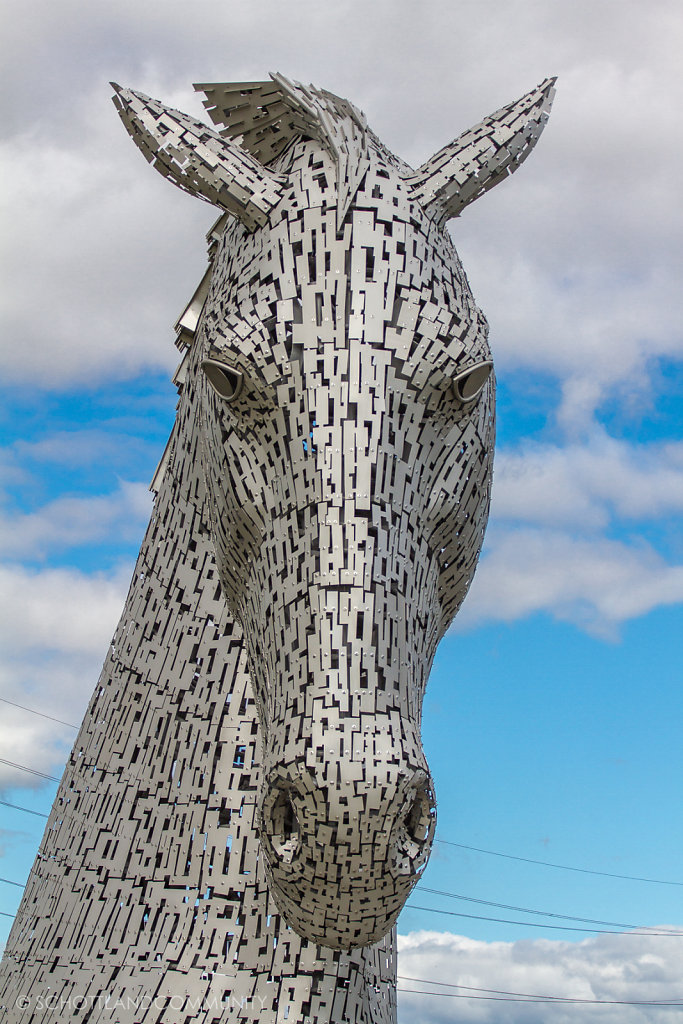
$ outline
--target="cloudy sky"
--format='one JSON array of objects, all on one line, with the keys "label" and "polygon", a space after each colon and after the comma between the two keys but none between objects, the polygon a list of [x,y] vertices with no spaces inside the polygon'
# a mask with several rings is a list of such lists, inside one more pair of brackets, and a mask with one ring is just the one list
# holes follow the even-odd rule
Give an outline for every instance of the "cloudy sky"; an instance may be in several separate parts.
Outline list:
[{"label": "cloudy sky", "polygon": [[[683,930],[683,802],[681,681],[683,578],[683,416],[681,126],[683,15],[679,0],[354,0],[99,2],[6,0],[2,97],[3,236],[0,488],[0,757],[57,778],[95,681],[122,602],[151,503],[147,488],[173,418],[173,323],[201,276],[213,210],[168,185],[145,164],[124,132],[109,100],[111,79],[202,116],[191,82],[262,80],[271,69],[328,88],[360,105],[383,141],[415,167],[468,126],[551,75],[560,76],[553,115],[536,151],[519,173],[474,204],[450,227],[477,299],[488,315],[499,382],[499,431],[492,519],[478,575],[452,633],[440,649],[425,707],[425,744],[436,777],[441,841],[401,923],[401,978],[439,980],[441,995],[401,995],[401,1024],[614,1022],[668,1024],[681,1009],[627,1004],[683,1000],[683,938],[660,933]],[[0,761],[0,875],[23,884],[39,843],[56,784]],[[8,930],[21,888],[0,883],[0,929]],[[530,1003],[520,993],[604,1002]],[[415,980],[400,981],[405,991],[426,988]]]}]

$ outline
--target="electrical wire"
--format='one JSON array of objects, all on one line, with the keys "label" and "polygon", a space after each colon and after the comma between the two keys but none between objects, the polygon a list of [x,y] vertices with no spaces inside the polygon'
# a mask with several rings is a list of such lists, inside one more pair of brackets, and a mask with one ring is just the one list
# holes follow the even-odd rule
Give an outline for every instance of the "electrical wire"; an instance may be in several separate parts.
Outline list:
[{"label": "electrical wire", "polygon": [[[653,884],[683,886],[681,881],[657,879],[640,876],[635,876],[582,868],[518,856],[459,843],[437,837],[434,841],[448,846],[526,863],[592,875]],[[624,925],[618,923],[595,921],[590,919],[573,917],[490,902],[417,886],[417,888],[437,894],[521,912],[598,924],[613,924],[617,927],[630,928],[638,926]],[[60,782],[60,779],[6,759],[0,758],[1,763],[54,782]],[[3,702],[68,726],[77,729],[73,724],[57,719],[0,697]],[[36,814],[40,813],[0,800],[0,804]],[[498,920],[491,918],[481,918],[485,920]],[[573,929],[587,931],[592,929]],[[458,915],[475,917],[475,915]]]},{"label": "electrical wire", "polygon": [[622,1001],[618,1000],[594,1000],[583,997],[572,997],[543,995],[535,993],[523,993],[505,990],[496,990],[487,988],[472,986],[456,983],[422,979],[398,974],[397,979],[415,983],[435,985],[439,987],[452,988],[474,992],[534,999],[541,999],[556,1002],[568,1002],[572,1003],[579,1002],[603,1002],[621,1005],[623,1001],[631,1005],[678,1005],[683,1002],[683,996],[665,1000]]},{"label": "electrical wire", "polygon": [[14,762],[6,759],[0,758],[0,763],[16,768],[54,782],[60,782],[60,779]]},{"label": "electrical wire", "polygon": [[[432,893],[436,896],[446,896],[452,899],[461,899],[471,903],[481,903],[487,906],[498,906],[508,910],[517,910],[522,913],[534,913],[551,918],[560,918],[565,921],[574,921],[587,922],[593,925],[604,925],[629,930],[630,934],[641,935],[665,935],[677,937],[683,937],[683,932],[655,932],[638,925],[627,925],[621,922],[607,921],[596,921],[591,918],[577,918],[561,913],[553,913],[547,910],[533,910],[523,906],[511,906],[505,903],[495,903],[489,900],[477,899],[473,896],[462,896],[457,893],[445,892],[441,889],[429,889],[425,886],[415,886],[423,892]],[[415,910],[425,910],[432,913],[445,913],[450,912],[427,907],[419,907],[412,903],[406,905]],[[478,921],[494,921],[499,920],[494,918],[482,918],[477,914],[457,914]],[[21,882],[15,882],[11,879],[0,878],[0,882],[23,889],[27,887]],[[595,932],[599,934],[605,934],[602,930],[578,928],[576,929],[562,929],[562,931]],[[520,925],[536,923],[521,922],[507,922]],[[534,927],[541,928],[549,928],[549,925],[541,924]],[[622,933],[609,932],[613,935]]]},{"label": "electrical wire", "polygon": [[[668,1007],[676,1007],[683,1006],[683,1000],[614,1000],[592,999],[577,997],[536,996],[532,994],[509,994],[491,995],[470,994],[466,992],[434,992],[404,988],[397,988],[398,993],[407,993],[418,994],[422,996],[437,996],[451,998],[513,1002],[570,1005],[578,1004]],[[441,985],[446,985],[449,983],[433,982],[426,982],[420,979],[404,979],[399,975],[399,979],[412,981],[424,984]],[[455,985],[451,987],[467,988],[475,992],[494,992],[497,990],[479,989],[472,989],[472,987]]]},{"label": "electrical wire", "polygon": [[46,819],[50,816],[42,812],[41,812],[5,801],[0,799],[0,805],[19,810],[39,816]]},{"label": "electrical wire", "polygon": [[[624,875],[557,864],[483,849],[436,838],[435,842],[460,848],[513,860],[565,870],[606,877],[665,885],[683,886],[683,882],[671,880],[653,879],[637,876]],[[547,916],[584,921],[588,922],[591,919],[579,918],[566,918],[562,915],[515,907],[459,896],[448,893],[442,893],[437,890],[430,890],[441,895],[450,895],[458,898],[522,912],[540,914]],[[25,771],[54,782],[60,782],[60,779],[5,759],[0,758],[0,763]],[[23,807],[0,800],[0,804],[16,809],[23,810],[47,818],[48,815]],[[481,918],[489,921],[497,919]],[[626,924],[622,927],[632,927]]]},{"label": "electrical wire", "polygon": [[[497,908],[558,919],[606,926],[606,927],[631,930],[643,930],[645,926],[626,923],[601,920],[562,914],[500,903],[477,898],[470,897],[441,890],[429,888],[418,884],[414,889],[432,894]],[[683,931],[675,934],[683,935]]]},{"label": "electrical wire", "polygon": [[47,719],[69,727],[77,731],[78,730],[78,726],[55,717],[17,703],[5,698],[0,697],[0,701],[15,707]]},{"label": "electrical wire", "polygon": [[[603,1000],[574,997],[549,996],[531,993],[520,993],[488,989],[398,975],[398,980],[463,990],[458,992],[437,992],[400,988],[398,992],[431,996],[484,1000],[518,1002],[670,1007],[683,1005],[683,1000]],[[551,868],[645,883],[682,886],[683,882],[650,878],[588,869],[522,857],[444,840],[439,837],[434,841],[457,848]],[[628,924],[596,920],[502,904],[421,886],[415,888],[433,894],[499,908],[558,919],[630,929],[638,928]],[[473,919],[568,931],[575,931],[605,934],[601,929],[581,928],[532,922],[512,921],[407,904],[412,909]],[[79,726],[1,697],[2,702],[76,730]],[[59,782],[58,778],[0,757],[0,762],[50,781]],[[683,932],[669,932],[630,930],[630,935],[682,936]],[[1,805],[31,813],[44,818],[49,815],[1,800]],[[0,876],[0,882],[24,889],[24,884]],[[0,915],[13,919],[17,916],[1,910]]]},{"label": "electrical wire", "polygon": [[[526,863],[558,869],[599,876],[646,883],[664,885],[683,886],[683,881],[656,879],[602,871],[544,861],[467,845],[436,837],[434,841],[439,843],[457,848]],[[5,698],[0,698],[5,703],[77,730],[78,726],[9,700]],[[62,780],[21,765],[0,758],[0,762],[31,773],[49,780],[58,782]],[[520,908],[505,908],[509,909],[522,909]]]},{"label": "electrical wire", "polygon": [[624,934],[630,936],[659,936],[680,937],[683,933],[679,932],[646,930],[622,932],[608,929],[598,929],[587,927],[577,927],[546,924],[542,922],[533,922],[514,920],[450,911],[442,909],[422,907],[411,903],[405,903],[406,908],[475,920],[509,924],[545,929],[597,934]]},{"label": "electrical wire", "polygon": [[518,856],[453,842],[436,837],[435,842],[471,851],[537,865],[587,874],[655,884],[683,886],[683,881],[675,881],[649,878],[581,868]]}]

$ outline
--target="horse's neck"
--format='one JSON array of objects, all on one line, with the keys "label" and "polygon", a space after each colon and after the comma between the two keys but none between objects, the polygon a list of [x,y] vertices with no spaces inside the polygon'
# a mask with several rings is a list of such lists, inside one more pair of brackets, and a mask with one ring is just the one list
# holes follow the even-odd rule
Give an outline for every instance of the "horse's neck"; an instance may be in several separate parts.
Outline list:
[{"label": "horse's neck", "polygon": [[[119,626],[71,756],[8,945],[4,1004],[17,994],[21,967],[21,990],[40,992],[49,984],[57,1011],[81,998],[98,1001],[92,1021],[114,1021],[123,1003],[137,1013],[129,1019],[176,1022],[181,998],[188,996],[199,1020],[230,1019],[234,1012],[242,1021],[317,1020],[389,1024],[395,1018],[392,941],[346,956],[303,943],[280,919],[263,877],[254,820],[259,755],[257,722],[240,630],[230,618],[221,595],[202,507],[201,484],[184,465],[197,445],[181,405],[171,461],[163,477]],[[13,1010],[16,1021],[32,1019],[28,1011]],[[139,1013],[144,999],[152,1000],[147,1015]]]}]

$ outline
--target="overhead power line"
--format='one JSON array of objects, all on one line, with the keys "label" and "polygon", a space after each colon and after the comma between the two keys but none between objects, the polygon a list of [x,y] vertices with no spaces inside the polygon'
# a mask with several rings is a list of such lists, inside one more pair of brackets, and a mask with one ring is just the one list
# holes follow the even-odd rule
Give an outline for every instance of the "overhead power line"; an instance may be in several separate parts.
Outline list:
[{"label": "overhead power line", "polygon": [[683,881],[666,880],[608,872],[583,868],[528,858],[457,843],[436,837],[435,842],[467,850],[512,860],[564,870],[619,879],[665,885],[683,886]]},{"label": "overhead power line", "polygon": [[[424,887],[417,885],[416,889],[443,896],[475,903],[515,910],[520,912],[560,918],[564,919],[605,925],[628,930],[630,934],[645,935],[683,937],[683,931],[654,931],[645,927],[622,923],[608,922],[556,914],[527,908],[510,906]],[[470,919],[494,921],[498,922],[549,928],[554,927],[544,923],[504,921],[495,918],[483,917],[479,915],[457,914],[453,912],[454,916],[462,916]],[[407,908],[437,913],[452,913],[434,908],[424,908],[411,904],[407,904]],[[607,933],[602,929],[566,928],[561,926],[559,930],[569,930],[583,932],[587,931],[602,934]],[[13,885],[24,889],[25,885],[16,881],[0,877],[0,882]],[[621,932],[608,932],[612,934],[621,934]]]},{"label": "overhead power line", "polygon": [[14,804],[0,799],[0,805],[19,810],[47,819],[49,815],[23,806]]},{"label": "overhead power line", "polygon": [[[652,884],[679,886],[683,886],[683,881],[650,878],[584,868],[540,860],[472,846],[436,837],[434,841],[452,847],[525,863],[591,875]],[[61,779],[11,761],[0,758],[0,762],[51,781],[60,783]],[[0,697],[4,702],[77,729],[74,725],[41,713]],[[510,907],[505,909],[512,909],[516,910],[521,908]],[[536,911],[526,911],[525,912],[536,913]],[[564,916],[562,915],[546,915],[550,916]]]},{"label": "overhead power line", "polygon": [[[550,912],[513,905],[508,905],[479,898],[475,898],[440,890],[429,888],[418,884],[414,889],[432,894],[497,908],[556,919],[600,925],[612,928],[635,930],[643,930],[645,926],[621,922],[608,921]],[[683,931],[677,934],[683,935]]]},{"label": "overhead power line", "polygon": [[630,936],[657,936],[678,937],[683,936],[682,932],[651,930],[633,930],[625,932],[602,928],[581,927],[565,925],[554,925],[541,922],[520,921],[451,911],[443,909],[431,908],[416,905],[408,902],[406,908],[469,919],[539,928],[543,929],[598,934],[624,934]]},{"label": "overhead power line", "polygon": [[[443,982],[398,975],[397,980],[462,990],[458,992],[432,992],[408,989],[398,989],[399,992],[409,992],[414,994],[477,999],[489,999],[497,1001],[534,1002],[569,1004],[651,1006],[667,1007],[683,1005],[683,996],[665,1000],[621,1000],[591,999],[583,997],[575,997],[553,996],[530,993],[519,993]],[[468,995],[469,992],[487,994]]]},{"label": "overhead power line", "polygon": [[47,719],[69,727],[75,730],[78,730],[78,726],[55,717],[4,698],[0,697],[0,701],[23,710]]},{"label": "overhead power line", "polygon": [[54,782],[60,782],[60,779],[23,765],[14,762],[0,757],[0,763],[7,765],[12,767],[35,775]]}]

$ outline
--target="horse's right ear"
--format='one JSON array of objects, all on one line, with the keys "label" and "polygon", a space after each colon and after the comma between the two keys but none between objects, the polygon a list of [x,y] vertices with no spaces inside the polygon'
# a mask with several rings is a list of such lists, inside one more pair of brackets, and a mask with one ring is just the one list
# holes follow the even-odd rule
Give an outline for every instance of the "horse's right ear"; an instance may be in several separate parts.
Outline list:
[{"label": "horse's right ear", "polygon": [[269,170],[232,140],[226,139],[199,121],[142,94],[111,83],[115,91],[114,102],[128,132],[145,157],[157,170],[180,188],[233,214],[251,231],[266,224],[270,212],[282,196],[285,179]]}]

